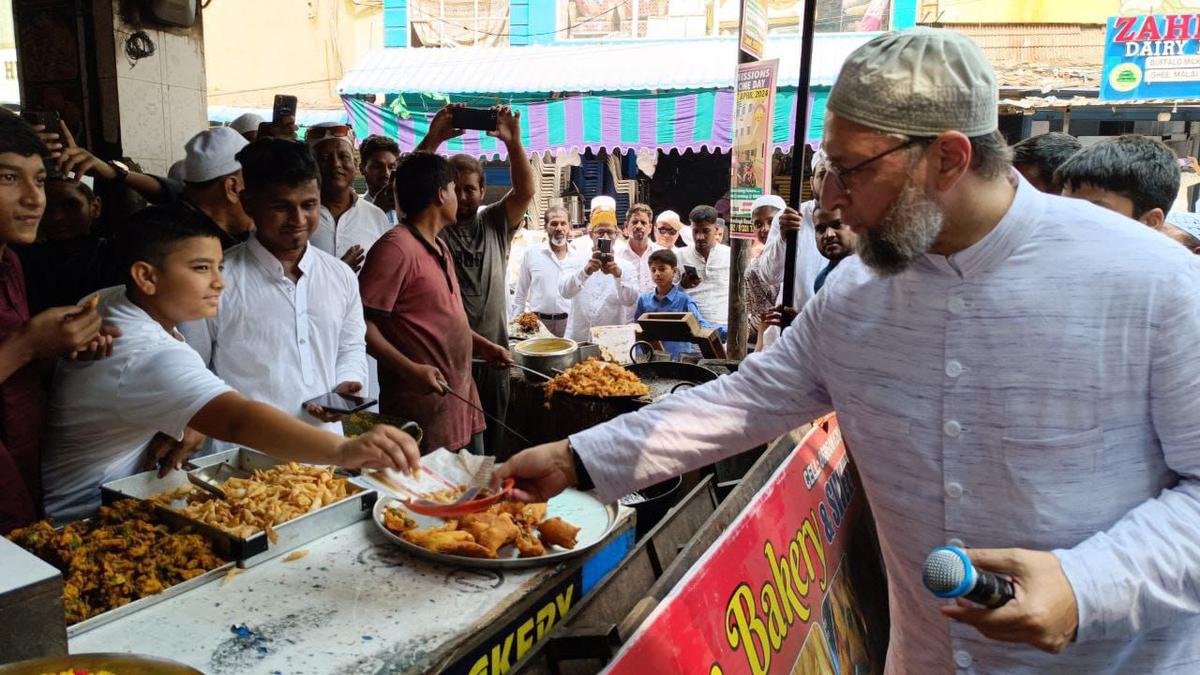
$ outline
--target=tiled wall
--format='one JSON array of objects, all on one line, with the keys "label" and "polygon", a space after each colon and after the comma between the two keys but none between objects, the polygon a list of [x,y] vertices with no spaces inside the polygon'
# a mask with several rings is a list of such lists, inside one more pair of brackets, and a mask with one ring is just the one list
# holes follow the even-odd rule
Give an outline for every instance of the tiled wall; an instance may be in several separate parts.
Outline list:
[{"label": "tiled wall", "polygon": [[111,142],[120,142],[124,156],[130,157],[147,172],[165,174],[171,163],[183,157],[183,145],[191,136],[208,127],[202,27],[200,21],[190,29],[143,26],[155,46],[154,54],[131,64],[125,53],[125,41],[136,28],[125,25],[119,17],[119,0],[98,0],[95,4],[99,76],[105,139]]}]

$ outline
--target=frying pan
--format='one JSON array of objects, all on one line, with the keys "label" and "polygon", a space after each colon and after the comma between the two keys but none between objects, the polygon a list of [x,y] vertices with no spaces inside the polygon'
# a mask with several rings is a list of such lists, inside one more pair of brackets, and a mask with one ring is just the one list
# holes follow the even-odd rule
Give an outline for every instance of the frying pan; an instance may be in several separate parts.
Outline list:
[{"label": "frying pan", "polygon": [[[646,398],[655,401],[679,390],[717,379],[717,373],[707,368],[694,364],[670,361],[651,361],[653,350],[650,344],[643,341],[635,342],[630,351],[630,357],[633,363],[625,367],[636,375],[652,390]],[[645,355],[646,361],[639,361],[639,347]]]}]

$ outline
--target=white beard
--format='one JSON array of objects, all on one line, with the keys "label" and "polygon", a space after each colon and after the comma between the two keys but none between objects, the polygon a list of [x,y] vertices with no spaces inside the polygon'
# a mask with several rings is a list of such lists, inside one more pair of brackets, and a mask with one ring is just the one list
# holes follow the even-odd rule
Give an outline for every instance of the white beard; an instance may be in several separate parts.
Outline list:
[{"label": "white beard", "polygon": [[566,245],[568,239],[564,236],[556,236],[551,239],[551,244],[556,247],[560,247]]},{"label": "white beard", "polygon": [[865,265],[883,275],[893,275],[904,271],[918,258],[927,253],[942,231],[944,224],[944,213],[940,206],[910,182],[905,186],[896,200],[881,219],[877,227],[860,235],[855,249]]}]

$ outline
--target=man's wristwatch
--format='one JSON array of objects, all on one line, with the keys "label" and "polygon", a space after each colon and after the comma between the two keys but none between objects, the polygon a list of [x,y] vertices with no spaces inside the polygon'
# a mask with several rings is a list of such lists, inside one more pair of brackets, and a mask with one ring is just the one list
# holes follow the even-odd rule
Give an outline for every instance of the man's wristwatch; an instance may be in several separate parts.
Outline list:
[{"label": "man's wristwatch", "polygon": [[595,485],[587,469],[579,455],[568,439],[567,448],[570,454],[576,478],[576,488],[581,491],[589,491],[594,489]]},{"label": "man's wristwatch", "polygon": [[113,181],[119,184],[124,184],[129,175],[130,171],[127,165],[117,160],[113,160],[106,163],[116,172]]}]

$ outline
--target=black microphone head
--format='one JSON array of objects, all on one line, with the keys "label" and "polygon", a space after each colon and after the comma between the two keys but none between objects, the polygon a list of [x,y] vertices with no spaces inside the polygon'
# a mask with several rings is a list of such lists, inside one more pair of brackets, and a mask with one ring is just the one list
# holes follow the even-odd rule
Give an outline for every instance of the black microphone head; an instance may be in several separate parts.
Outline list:
[{"label": "black microphone head", "polygon": [[965,552],[955,547],[939,547],[930,553],[923,566],[923,583],[935,595],[942,598],[951,598],[960,597],[969,591],[974,586],[976,574],[974,568]]}]

